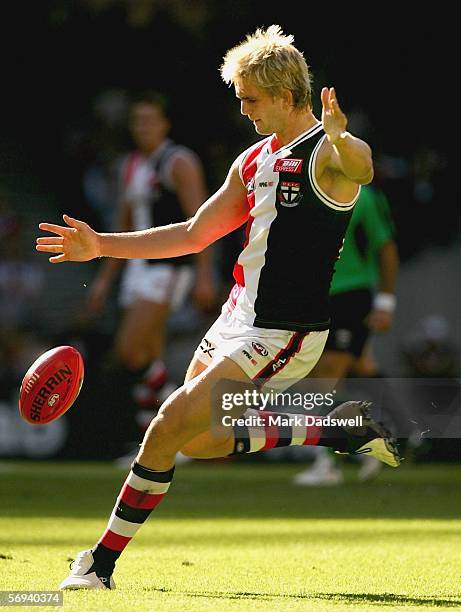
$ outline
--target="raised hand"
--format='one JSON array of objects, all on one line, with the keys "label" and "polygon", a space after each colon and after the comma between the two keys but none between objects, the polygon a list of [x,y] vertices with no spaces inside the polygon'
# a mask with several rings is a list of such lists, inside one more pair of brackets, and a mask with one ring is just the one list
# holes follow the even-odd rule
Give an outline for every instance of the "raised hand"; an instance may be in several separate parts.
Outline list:
[{"label": "raised hand", "polygon": [[322,110],[322,124],[330,144],[336,144],[342,133],[346,131],[347,123],[347,118],[340,108],[336,96],[335,89],[333,88],[324,87],[321,92]]},{"label": "raised hand", "polygon": [[63,214],[63,218],[68,227],[54,224],[44,223],[39,223],[39,228],[45,231],[52,232],[56,236],[48,236],[36,238],[36,250],[43,252],[54,253],[57,254],[49,258],[50,263],[59,263],[67,261],[88,261],[99,256],[99,247],[98,234],[86,223]]}]

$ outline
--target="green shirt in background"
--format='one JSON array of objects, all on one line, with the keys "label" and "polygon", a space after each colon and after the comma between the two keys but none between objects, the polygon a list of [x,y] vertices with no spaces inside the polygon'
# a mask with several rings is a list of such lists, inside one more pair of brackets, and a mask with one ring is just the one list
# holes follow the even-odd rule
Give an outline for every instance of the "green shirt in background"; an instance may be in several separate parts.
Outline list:
[{"label": "green shirt in background", "polygon": [[330,288],[330,295],[363,288],[374,289],[378,281],[379,275],[379,252],[384,243],[394,239],[395,229],[388,201],[385,195],[381,191],[374,187],[367,185],[361,187],[361,192],[348,227],[340,257],[335,266],[335,270]]}]

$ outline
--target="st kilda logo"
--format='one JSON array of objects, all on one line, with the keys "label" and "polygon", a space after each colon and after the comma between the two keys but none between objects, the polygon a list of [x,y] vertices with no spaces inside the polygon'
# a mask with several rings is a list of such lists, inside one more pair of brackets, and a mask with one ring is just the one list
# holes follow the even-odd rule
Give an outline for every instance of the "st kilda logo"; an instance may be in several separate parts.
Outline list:
[{"label": "st kilda logo", "polygon": [[301,186],[299,182],[287,181],[282,181],[279,183],[278,194],[278,200],[281,205],[285,207],[293,207],[297,206],[300,202],[302,198],[302,194],[300,190]]}]

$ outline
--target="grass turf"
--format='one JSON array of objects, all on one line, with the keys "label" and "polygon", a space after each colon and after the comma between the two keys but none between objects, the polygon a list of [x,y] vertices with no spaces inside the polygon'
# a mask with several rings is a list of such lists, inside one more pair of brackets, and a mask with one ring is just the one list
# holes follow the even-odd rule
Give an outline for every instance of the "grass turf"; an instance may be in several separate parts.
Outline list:
[{"label": "grass turf", "polygon": [[[396,471],[386,467],[375,481],[361,485],[354,480],[355,467],[346,465],[346,485],[328,488],[302,488],[291,485],[291,478],[301,465],[243,461],[194,463],[179,466],[170,493],[120,558],[115,576],[118,590],[110,592],[64,592],[64,609],[85,611],[242,610],[408,610],[461,609],[461,465],[404,465]],[[67,573],[68,560],[79,551],[92,545],[103,530],[126,472],[106,464],[79,463],[3,462],[0,466],[0,590],[54,590]]]}]

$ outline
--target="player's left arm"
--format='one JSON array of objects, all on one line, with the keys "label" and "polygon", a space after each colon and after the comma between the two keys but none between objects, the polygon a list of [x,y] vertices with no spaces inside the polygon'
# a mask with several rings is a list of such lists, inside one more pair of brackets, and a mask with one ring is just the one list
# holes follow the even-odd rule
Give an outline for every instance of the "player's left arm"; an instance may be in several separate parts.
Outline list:
[{"label": "player's left arm", "polygon": [[[171,174],[178,200],[184,213],[187,218],[193,217],[208,195],[203,167],[196,155],[179,155],[173,162]],[[216,291],[214,282],[213,263],[213,245],[194,255],[196,264],[196,274],[193,292],[193,301],[206,312],[215,306],[216,298]]]},{"label": "player's left arm", "polygon": [[399,269],[399,258],[398,249],[395,241],[391,239],[382,244],[379,253],[379,278],[377,292],[374,298],[372,310],[367,319],[367,324],[373,331],[380,332],[385,332],[389,330],[392,325],[396,303],[396,299],[395,295],[397,278]]},{"label": "player's left arm", "polygon": [[324,87],[321,92],[322,110],[322,123],[326,136],[327,144],[324,155],[324,167],[334,171],[338,171],[351,181],[357,184],[367,184],[372,181],[374,172],[371,148],[367,143],[347,132],[347,117],[339,106],[334,88]]}]

